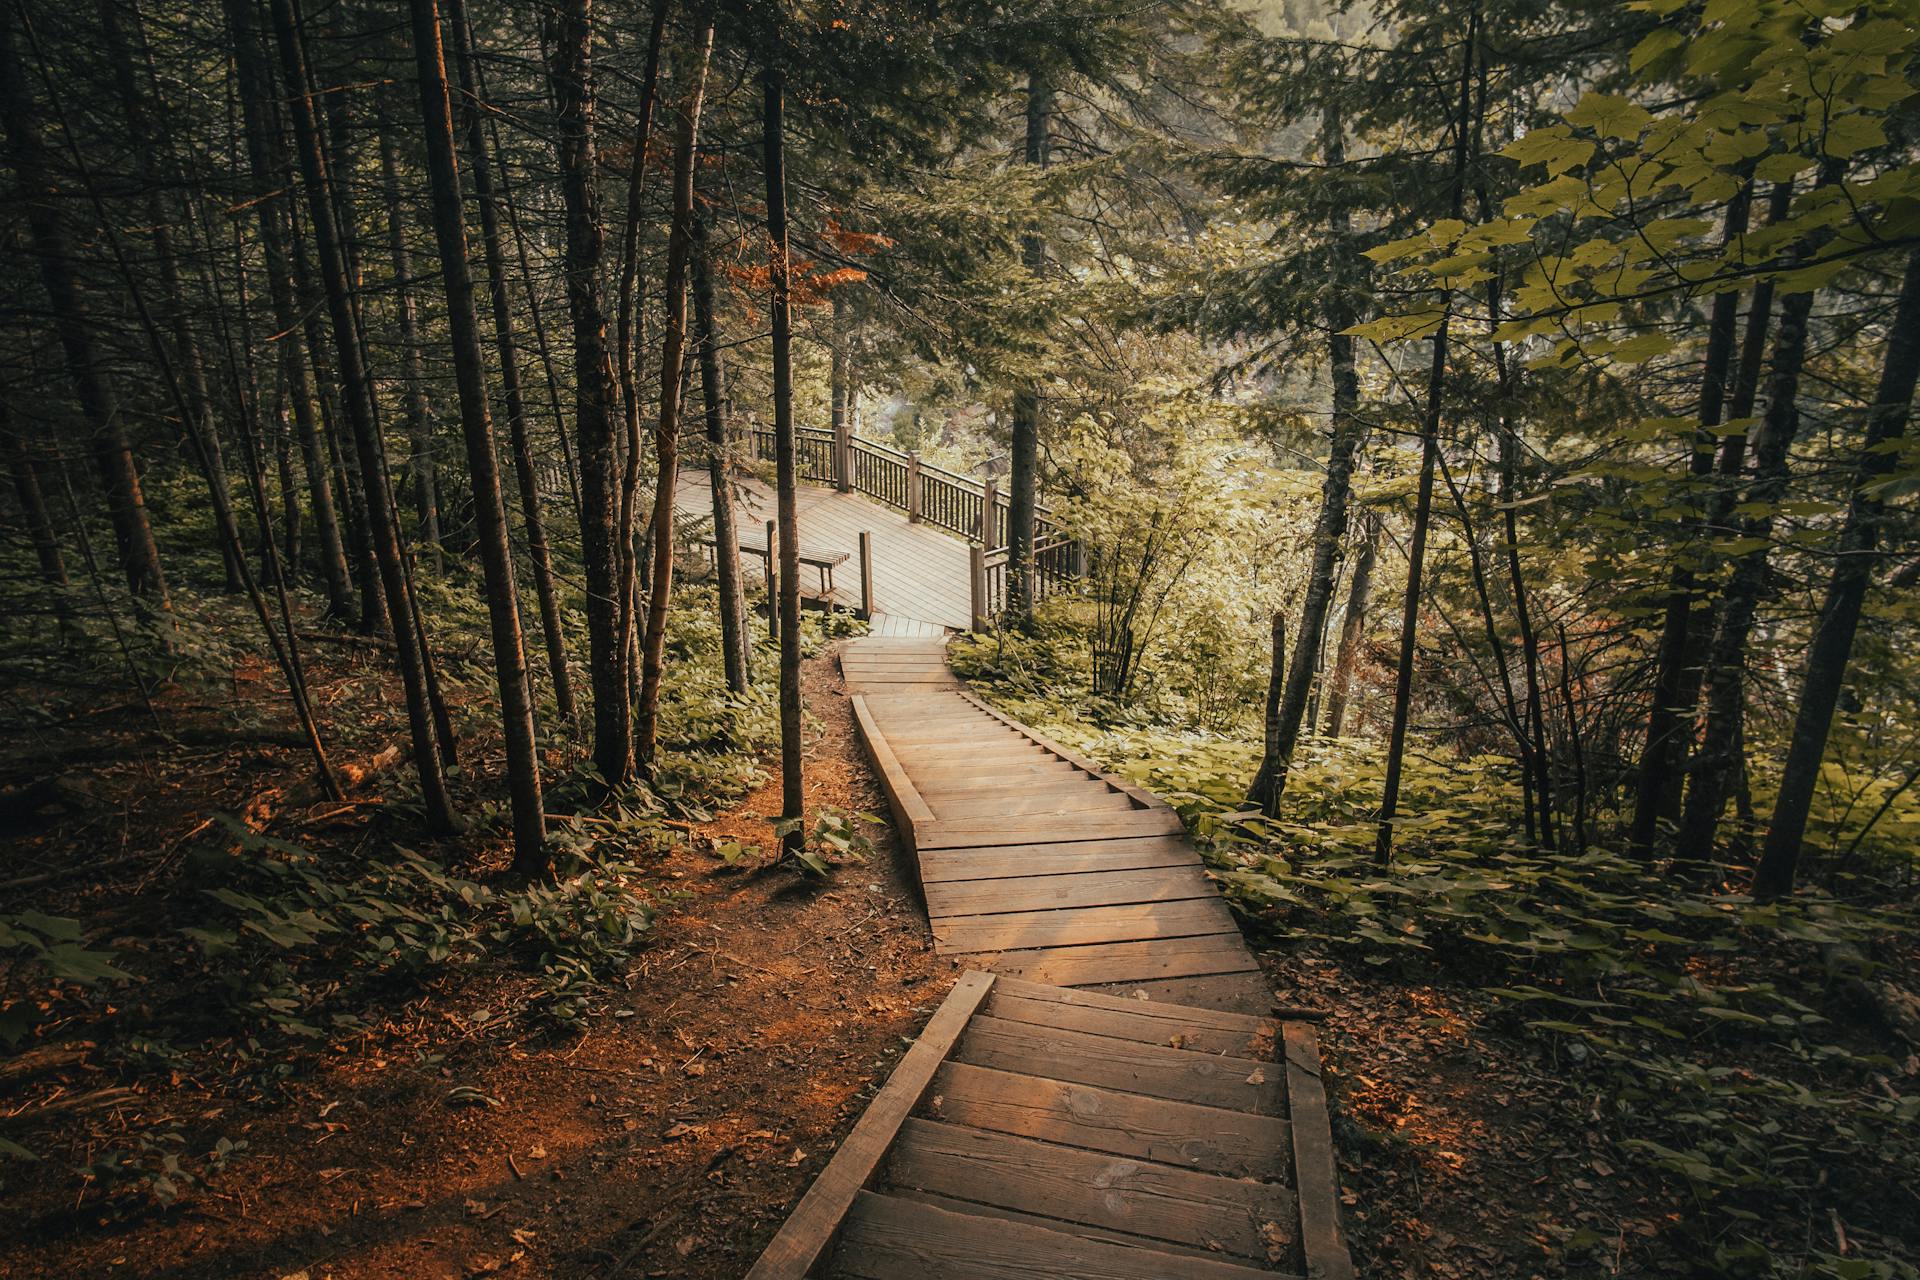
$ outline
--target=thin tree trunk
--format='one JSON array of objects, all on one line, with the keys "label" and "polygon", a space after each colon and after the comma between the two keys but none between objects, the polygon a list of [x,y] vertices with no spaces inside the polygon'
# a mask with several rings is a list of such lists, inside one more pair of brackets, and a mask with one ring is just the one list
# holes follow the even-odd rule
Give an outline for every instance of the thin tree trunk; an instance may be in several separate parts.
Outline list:
[{"label": "thin tree trunk", "polygon": [[723,358],[719,345],[706,223],[696,216],[692,226],[693,244],[691,264],[696,340],[702,378],[714,528],[716,576],[724,664],[729,690],[743,695],[751,685],[750,650],[746,627],[746,609],[738,539],[738,525],[731,482],[732,448]]},{"label": "thin tree trunk", "polygon": [[[1404,601],[1393,707],[1375,857],[1384,864],[1391,856],[1411,698],[1420,599],[1446,376],[1446,363],[1452,298],[1448,293],[1433,339],[1429,380],[1421,432],[1421,460]],[[1479,33],[1479,9],[1477,3],[1469,12],[1456,118],[1450,213],[1457,219],[1462,211],[1469,146],[1469,116]]]},{"label": "thin tree trunk", "polygon": [[[1806,354],[1815,293],[1811,290],[1790,295],[1782,305],[1767,388],[1768,402],[1753,451],[1753,478],[1744,500],[1758,509],[1741,524],[1742,537],[1757,540],[1755,547],[1735,558],[1733,570],[1722,595],[1717,626],[1708,660],[1706,711],[1703,739],[1686,800],[1679,842],[1682,857],[1704,861],[1710,857],[1739,756],[1736,745],[1744,712],[1747,647],[1765,591],[1775,505],[1783,498],[1788,484],[1790,448],[1799,425],[1798,390]],[[1821,186],[1838,179],[1839,165],[1831,160],[1823,168]],[[1817,246],[1805,245],[1793,256],[1802,260]]]},{"label": "thin tree trunk", "polygon": [[[1335,301],[1328,321],[1331,393],[1330,442],[1320,504],[1313,535],[1313,549],[1292,662],[1278,709],[1277,732],[1269,735],[1254,794],[1248,798],[1276,814],[1307,708],[1334,594],[1340,558],[1346,535],[1354,458],[1365,428],[1357,414],[1359,393],[1353,336],[1343,332],[1351,318],[1351,308],[1341,299]],[[1325,165],[1334,169],[1344,163],[1344,139],[1338,114],[1331,109],[1325,114]],[[1345,243],[1349,226],[1343,209],[1334,214],[1328,231],[1335,243]]]},{"label": "thin tree trunk", "polygon": [[436,0],[411,0],[413,39],[423,118],[434,222],[443,279],[456,380],[486,590],[513,817],[515,871],[540,877],[550,873],[532,701],[522,637],[506,506],[502,496],[487,395],[486,375],[467,249],[455,138]]},{"label": "thin tree trunk", "polygon": [[782,848],[789,857],[804,849],[806,837],[801,731],[799,545],[792,369],[791,282],[784,159],[784,82],[777,48],[763,72],[764,104],[764,156],[770,261],[773,397],[777,504],[779,520],[780,711],[782,754]]},{"label": "thin tree trunk", "polygon": [[[1690,631],[1694,623],[1696,583],[1689,556],[1683,550],[1672,571],[1656,655],[1656,670],[1628,837],[1629,851],[1642,859],[1652,855],[1659,817],[1668,811],[1668,797],[1677,785],[1684,741],[1683,717],[1692,708],[1679,702],[1685,690]],[[1714,297],[1709,325],[1696,428],[1689,457],[1688,477],[1695,486],[1711,477],[1734,349],[1739,293],[1729,290]],[[1724,218],[1722,247],[1730,249],[1747,234],[1753,184],[1749,178],[1729,203]],[[1705,534],[1704,519],[1688,530],[1695,538]]]},{"label": "thin tree trunk", "polygon": [[[314,419],[313,390],[301,346],[291,269],[283,223],[285,201],[274,195],[288,185],[271,110],[276,91],[254,23],[254,8],[250,0],[224,0],[246,135],[254,206],[261,235],[279,353],[278,366],[284,403],[290,408],[302,458],[331,616],[344,622],[352,613],[352,587],[327,463]],[[289,560],[297,554],[297,544],[290,530],[288,541]]]},{"label": "thin tree trunk", "polygon": [[576,421],[581,479],[581,536],[586,579],[590,665],[594,697],[594,755],[601,782],[610,792],[625,789],[632,777],[632,727],[624,644],[620,628],[614,431],[614,389],[599,288],[603,243],[597,200],[591,52],[591,0],[568,0],[559,8],[552,78],[556,93],[559,160],[566,211],[566,279],[575,350]]},{"label": "thin tree trunk", "polygon": [[1920,370],[1920,252],[1910,254],[1887,343],[1882,372],[1850,483],[1848,511],[1841,530],[1826,597],[1807,656],[1793,730],[1755,880],[1755,895],[1764,900],[1791,891],[1832,721],[1839,700],[1888,513],[1877,487],[1898,465],[1897,444],[1904,435]]},{"label": "thin tree trunk", "polygon": [[1277,816],[1284,783],[1272,773],[1273,762],[1280,759],[1284,724],[1284,703],[1286,684],[1286,625],[1284,612],[1276,611],[1271,616],[1270,672],[1265,701],[1263,720],[1263,760],[1246,797],[1246,803],[1259,807],[1269,818]]},{"label": "thin tree trunk", "polygon": [[79,635],[69,594],[70,582],[62,549],[45,502],[36,462],[18,424],[12,420],[9,393],[0,395],[0,445],[4,446],[13,488],[34,547],[41,581],[47,587],[63,644],[72,643]]},{"label": "thin tree trunk", "polygon": [[416,542],[424,542],[429,559],[436,573],[444,571],[434,457],[434,419],[428,400],[413,287],[410,252],[406,240],[407,218],[402,208],[398,150],[385,94],[376,97],[379,143],[388,236],[402,352],[403,401],[409,442],[408,469],[415,509]]},{"label": "thin tree trunk", "polygon": [[294,0],[272,0],[271,7],[292,116],[342,379],[342,400],[353,431],[368,514],[368,528],[378,565],[407,704],[412,745],[428,824],[436,832],[454,832],[462,827],[447,792],[429,697],[421,636],[412,624],[412,602],[373,417],[370,382],[364,367],[343,249],[338,235],[313,96],[307,75]]},{"label": "thin tree trunk", "polygon": [[[1005,604],[1010,620],[1020,626],[1030,619],[1036,601],[1034,553],[1034,535],[1038,488],[1038,444],[1041,405],[1037,381],[1027,380],[1015,390],[1012,409]],[[1025,164],[1042,169],[1049,164],[1054,91],[1044,74],[1036,71],[1029,74],[1026,105]],[[1022,237],[1022,262],[1029,274],[1038,277],[1045,268],[1047,251],[1046,237],[1036,228]]]},{"label": "thin tree trunk", "polygon": [[1366,616],[1371,600],[1372,582],[1380,538],[1380,525],[1377,517],[1368,512],[1362,516],[1365,533],[1353,567],[1346,606],[1327,701],[1326,736],[1337,739],[1342,733],[1360,648],[1365,636]]},{"label": "thin tree trunk", "polygon": [[[100,0],[98,6],[105,49],[128,128],[128,143],[136,174],[145,190],[148,231],[163,290],[167,321],[175,349],[175,361],[193,423],[182,423],[182,429],[200,442],[215,483],[225,488],[228,482],[219,432],[198,343],[191,326],[171,230],[172,216],[163,197],[169,181],[159,170],[160,140],[152,115],[134,80],[135,48],[145,49],[137,3],[125,0],[133,27],[131,40],[120,19],[119,0]],[[238,594],[243,588],[239,567],[234,560],[235,551],[222,547],[226,591]]]},{"label": "thin tree trunk", "polygon": [[674,565],[674,515],[678,478],[678,453],[688,327],[687,273],[693,242],[695,163],[700,118],[714,30],[710,21],[696,38],[673,162],[672,213],[665,284],[666,325],[663,336],[658,425],[654,436],[657,470],[651,526],[653,565],[645,631],[642,639],[636,753],[639,769],[651,780],[658,735],[658,711]]},{"label": "thin tree trunk", "polygon": [[[121,566],[130,591],[171,626],[171,600],[145,506],[140,474],[94,347],[91,323],[75,276],[73,250],[59,216],[60,188],[50,172],[46,145],[34,121],[34,109],[22,66],[14,50],[15,22],[0,22],[0,125],[4,125],[10,161],[21,186],[32,247],[70,379],[89,433],[89,451],[106,495]],[[168,627],[160,630],[163,644]]]},{"label": "thin tree trunk", "polygon": [[501,237],[498,201],[493,182],[491,157],[464,0],[449,0],[448,17],[454,38],[475,194],[480,213],[482,243],[487,267],[496,351],[518,484],[528,557],[531,563],[557,712],[565,721],[575,723],[578,713],[570,676],[538,476],[535,469],[520,370],[516,335]]}]

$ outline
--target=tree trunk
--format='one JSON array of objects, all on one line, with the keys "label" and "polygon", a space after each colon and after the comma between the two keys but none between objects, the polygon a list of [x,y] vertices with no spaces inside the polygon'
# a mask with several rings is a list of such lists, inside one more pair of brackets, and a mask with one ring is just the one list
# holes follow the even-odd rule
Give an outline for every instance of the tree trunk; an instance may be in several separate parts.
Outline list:
[{"label": "tree trunk", "polygon": [[[1016,389],[1012,409],[1005,604],[1009,619],[1016,625],[1025,625],[1036,602],[1034,552],[1034,534],[1038,487],[1038,441],[1040,422],[1040,396],[1037,381],[1029,380]],[[1044,169],[1050,162],[1050,135],[1055,93],[1043,73],[1034,72],[1029,75],[1026,109],[1025,163]],[[1047,249],[1046,237],[1036,228],[1022,237],[1022,262],[1029,273],[1037,277],[1045,268]]]},{"label": "tree trunk", "polygon": [[436,0],[411,0],[413,39],[423,115],[434,224],[447,302],[447,314],[491,628],[513,819],[515,871],[540,877],[550,873],[531,695],[526,665],[506,508],[501,491],[488,402],[485,370],[466,241],[455,138]]},{"label": "tree trunk", "polygon": [[[1421,459],[1402,618],[1394,700],[1375,853],[1381,863],[1390,861],[1411,700],[1418,617],[1444,392],[1451,300],[1448,294],[1433,338],[1429,378],[1421,432]],[[1456,119],[1450,212],[1457,219],[1462,212],[1469,145],[1469,116],[1479,33],[1479,9],[1477,4],[1469,11]]]},{"label": "tree trunk", "polygon": [[455,46],[476,201],[479,207],[482,242],[487,267],[496,351],[521,504],[528,558],[531,562],[556,707],[561,718],[572,724],[577,717],[538,478],[534,464],[520,371],[516,335],[500,229],[499,208],[492,178],[492,163],[464,0],[449,0],[448,15]]},{"label": "tree trunk", "polygon": [[1276,610],[1271,617],[1270,673],[1263,718],[1263,759],[1246,796],[1246,804],[1259,807],[1268,817],[1277,817],[1284,784],[1284,773],[1275,767],[1282,758],[1282,740],[1284,732],[1284,700],[1286,685],[1286,626],[1284,613]]},{"label": "tree trunk", "polygon": [[678,477],[678,452],[688,326],[687,283],[688,262],[693,245],[695,158],[707,69],[714,37],[710,21],[696,38],[673,160],[672,224],[670,230],[665,286],[666,323],[663,338],[658,422],[654,439],[657,469],[650,539],[654,558],[645,629],[642,639],[639,706],[635,750],[639,769],[651,780],[658,736],[658,706],[664,667],[664,650],[674,568],[674,516]]},{"label": "tree trunk", "polygon": [[271,7],[293,122],[342,381],[342,401],[353,432],[368,514],[368,530],[378,565],[407,704],[412,745],[428,824],[436,832],[451,833],[461,828],[447,792],[430,704],[421,636],[411,623],[412,603],[373,417],[370,380],[364,367],[345,258],[336,225],[325,160],[304,59],[295,0],[272,0]]},{"label": "tree trunk", "polygon": [[801,730],[799,544],[792,370],[791,285],[784,159],[784,85],[777,47],[763,73],[764,103],[764,156],[770,261],[773,396],[777,505],[779,520],[778,608],[780,619],[780,715],[782,750],[782,848],[789,857],[804,849],[806,839]]},{"label": "tree trunk", "polygon": [[[1692,708],[1680,701],[1685,691],[1690,632],[1695,620],[1695,576],[1684,546],[1671,574],[1656,656],[1656,669],[1628,839],[1630,852],[1643,859],[1652,856],[1659,817],[1666,812],[1683,758],[1684,730],[1682,719]],[[1711,311],[1698,412],[1699,425],[1694,434],[1688,465],[1689,482],[1697,486],[1711,477],[1733,355],[1739,294],[1731,289],[1715,296]],[[1722,247],[1730,248],[1746,235],[1753,187],[1750,178],[1729,204],[1724,219]],[[1689,532],[1696,538],[1706,533],[1702,519]]]},{"label": "tree trunk", "polygon": [[[214,482],[225,489],[228,483],[225,461],[200,349],[191,325],[171,230],[172,217],[163,195],[172,180],[160,171],[161,141],[151,113],[134,80],[133,69],[145,47],[137,5],[129,3],[128,14],[133,26],[132,39],[123,27],[116,0],[102,0],[97,6],[107,55],[128,128],[128,142],[136,174],[145,190],[148,231],[163,290],[166,317],[191,422],[181,423],[182,431],[199,441]],[[225,590],[236,594],[244,588],[235,551],[222,545]]]},{"label": "tree trunk", "polygon": [[558,150],[565,209],[567,292],[575,347],[577,433],[581,479],[581,533],[586,582],[590,665],[594,697],[594,759],[603,786],[612,792],[624,789],[632,778],[632,727],[619,604],[614,399],[613,376],[605,341],[605,320],[598,286],[604,247],[597,200],[591,52],[591,0],[566,0],[559,8],[552,80],[556,91]]},{"label": "tree trunk", "polygon": [[1766,900],[1791,891],[1835,708],[1838,704],[1887,514],[1886,502],[1876,489],[1898,464],[1897,444],[1904,435],[1920,369],[1920,251],[1909,256],[1895,315],[1888,334],[1882,372],[1849,488],[1849,506],[1839,538],[1826,597],[1807,656],[1793,730],[1755,880],[1755,896]]},{"label": "tree trunk", "polygon": [[1353,566],[1347,602],[1327,700],[1326,735],[1331,738],[1341,737],[1351,692],[1354,671],[1365,634],[1366,614],[1370,604],[1373,575],[1380,537],[1380,524],[1377,517],[1368,512],[1362,518],[1365,533]]},{"label": "tree trunk", "polygon": [[[297,329],[299,325],[283,219],[283,206],[291,204],[273,195],[287,187],[287,176],[278,144],[279,128],[270,111],[277,94],[254,24],[254,8],[250,0],[224,0],[252,177],[252,198],[260,230],[279,350],[279,367],[283,399],[291,411],[301,452],[331,616],[342,622],[352,615],[352,588],[327,461],[314,419],[313,390]],[[289,560],[295,555],[294,538],[289,534]]]},{"label": "tree trunk", "polygon": [[744,694],[750,686],[750,645],[747,633],[743,577],[741,572],[737,520],[731,485],[732,448],[723,359],[719,346],[706,224],[696,216],[692,225],[693,244],[691,264],[696,339],[702,378],[713,517],[718,607],[727,684],[732,693]]},{"label": "tree trunk", "polygon": [[13,488],[34,547],[41,581],[48,590],[63,644],[72,642],[79,635],[69,594],[70,582],[62,549],[45,502],[36,461],[19,426],[11,418],[8,395],[0,394],[0,446],[4,447]]},{"label": "tree trunk", "polygon": [[427,395],[406,228],[409,221],[402,209],[398,150],[384,93],[376,98],[380,154],[388,236],[399,325],[402,360],[403,401],[409,442],[408,468],[415,510],[416,544],[425,542],[427,555],[436,573],[444,571],[434,457],[434,419]]},{"label": "tree trunk", "polygon": [[33,119],[34,110],[24,72],[14,50],[15,24],[0,21],[0,125],[4,125],[9,157],[22,189],[30,240],[74,392],[90,436],[89,450],[108,502],[121,567],[130,590],[170,624],[171,602],[145,504],[139,471],[94,347],[91,323],[75,277],[73,250],[59,216],[60,188],[49,169],[47,147]]},{"label": "tree trunk", "polygon": [[[1754,548],[1738,556],[1720,601],[1718,622],[1708,659],[1706,712],[1702,743],[1691,778],[1678,845],[1682,858],[1705,861],[1711,857],[1720,817],[1740,758],[1737,743],[1744,711],[1747,647],[1766,586],[1774,507],[1784,496],[1788,485],[1790,448],[1799,425],[1798,389],[1807,349],[1814,291],[1791,294],[1781,307],[1767,387],[1768,402],[1753,449],[1753,478],[1743,500],[1758,510],[1741,523],[1742,538],[1758,540]],[[1837,161],[1826,162],[1818,186],[1837,181],[1841,170]],[[1803,261],[1818,245],[1801,245],[1792,256]]]}]

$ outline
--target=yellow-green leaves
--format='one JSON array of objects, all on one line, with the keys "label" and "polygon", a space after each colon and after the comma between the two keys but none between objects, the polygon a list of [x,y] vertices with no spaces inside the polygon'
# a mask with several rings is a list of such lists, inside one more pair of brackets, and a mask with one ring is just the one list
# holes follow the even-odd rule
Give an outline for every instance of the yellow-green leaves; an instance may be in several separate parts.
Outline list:
[{"label": "yellow-green leaves", "polygon": [[1613,94],[1589,93],[1565,117],[1570,124],[1592,130],[1603,139],[1634,140],[1652,120],[1651,113],[1623,96]]}]

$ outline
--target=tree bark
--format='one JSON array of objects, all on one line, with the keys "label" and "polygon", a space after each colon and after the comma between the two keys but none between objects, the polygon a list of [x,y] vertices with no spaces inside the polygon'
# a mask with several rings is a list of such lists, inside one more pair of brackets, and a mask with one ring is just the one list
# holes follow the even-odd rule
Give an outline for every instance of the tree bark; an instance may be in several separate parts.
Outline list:
[{"label": "tree bark", "polygon": [[421,636],[413,625],[411,593],[402,557],[373,416],[370,380],[364,367],[345,257],[338,233],[312,90],[308,80],[294,0],[272,0],[272,13],[319,260],[342,380],[342,403],[353,432],[368,514],[368,530],[377,562],[407,703],[410,734],[428,825],[437,832],[451,833],[460,829],[446,786],[428,692]]},{"label": "tree bark", "polygon": [[[279,353],[282,394],[291,411],[302,458],[331,616],[343,622],[352,614],[352,585],[333,495],[328,463],[314,418],[313,389],[303,353],[283,217],[290,202],[277,196],[289,183],[279,145],[279,129],[270,112],[277,93],[254,23],[254,9],[250,0],[224,0],[252,178],[252,198],[261,235]],[[288,552],[290,560],[296,552],[291,534]]]},{"label": "tree bark", "polygon": [[1791,890],[1832,721],[1839,700],[1888,513],[1877,487],[1898,465],[1897,444],[1904,435],[1920,370],[1920,251],[1909,257],[1887,343],[1881,376],[1849,487],[1849,500],[1824,603],[1807,656],[1793,730],[1754,885],[1755,897],[1773,899]]},{"label": "tree bark", "polygon": [[415,511],[416,542],[425,542],[427,555],[436,572],[444,572],[434,455],[434,419],[427,395],[413,287],[410,250],[406,242],[407,218],[402,208],[398,150],[387,103],[383,93],[376,100],[385,211],[402,352],[403,401],[409,444],[408,468]]},{"label": "tree bark", "polygon": [[763,137],[770,262],[773,398],[779,540],[780,695],[779,699],[782,746],[782,850],[789,857],[804,849],[806,837],[801,733],[799,551],[796,454],[793,415],[791,288],[786,181],[784,167],[784,81],[776,46],[763,73]]},{"label": "tree bark", "polygon": [[1285,613],[1276,610],[1271,617],[1270,672],[1263,717],[1263,758],[1246,798],[1247,804],[1259,807],[1266,816],[1277,817],[1285,776],[1274,771],[1274,762],[1282,758],[1282,739],[1284,731],[1284,701],[1287,682]]},{"label": "tree bark", "polygon": [[743,578],[740,562],[737,519],[731,484],[732,449],[723,357],[719,347],[707,230],[705,220],[695,217],[692,228],[693,244],[691,264],[696,338],[702,380],[714,530],[716,580],[725,672],[730,692],[744,695],[751,682],[750,657]]},{"label": "tree bark", "polygon": [[565,272],[576,365],[576,427],[581,477],[581,531],[586,580],[590,666],[594,698],[594,758],[603,786],[612,792],[626,788],[632,777],[632,728],[625,649],[620,625],[615,468],[613,375],[605,340],[606,327],[599,286],[604,244],[598,213],[591,54],[591,0],[567,0],[559,7],[552,79],[556,90],[558,144],[566,230]]},{"label": "tree bark", "polygon": [[[1687,551],[1683,547],[1670,577],[1660,637],[1656,649],[1656,669],[1628,839],[1629,851],[1642,859],[1652,856],[1659,817],[1668,811],[1668,797],[1677,785],[1684,744],[1683,716],[1692,709],[1680,702],[1685,690],[1690,631],[1694,623],[1696,582]],[[1737,290],[1716,294],[1712,306],[1698,408],[1699,425],[1694,434],[1688,464],[1688,480],[1696,486],[1711,477],[1733,355],[1739,296]],[[1729,204],[1724,217],[1722,248],[1730,249],[1747,234],[1752,187],[1750,178]],[[1706,534],[1703,518],[1689,531],[1695,538]]]},{"label": "tree bark", "polygon": [[535,468],[519,364],[518,347],[500,230],[499,205],[492,178],[492,163],[472,45],[472,33],[463,0],[449,0],[448,17],[454,39],[475,195],[479,207],[482,242],[487,269],[496,352],[519,491],[528,557],[531,563],[556,708],[561,718],[572,724],[578,716],[569,669],[538,477]]},{"label": "tree bark", "polygon": [[1351,693],[1354,671],[1365,634],[1366,616],[1371,600],[1372,582],[1380,538],[1379,519],[1368,512],[1361,517],[1365,533],[1353,565],[1347,601],[1327,699],[1326,735],[1331,738],[1341,737]]},{"label": "tree bark", "polygon": [[121,567],[129,589],[164,621],[171,623],[171,601],[144,500],[139,470],[94,347],[91,323],[75,276],[73,250],[58,213],[59,187],[49,169],[47,147],[34,120],[34,111],[24,71],[14,49],[15,23],[0,21],[0,126],[4,126],[9,157],[22,189],[32,251],[49,302],[66,369],[89,434],[89,451],[107,499]]},{"label": "tree bark", "polygon": [[[1799,426],[1798,389],[1806,355],[1814,291],[1791,294],[1781,307],[1767,387],[1767,405],[1753,449],[1753,477],[1744,499],[1758,510],[1741,523],[1741,537],[1758,541],[1755,548],[1737,556],[1719,605],[1719,617],[1708,658],[1706,708],[1702,745],[1691,776],[1678,844],[1683,858],[1704,861],[1711,857],[1719,822],[1741,754],[1738,747],[1744,711],[1747,647],[1765,590],[1775,506],[1784,496],[1788,485],[1790,448]],[[1837,181],[1841,171],[1837,161],[1824,164],[1819,186]],[[1803,260],[1817,245],[1800,245],[1793,257]]]},{"label": "tree bark", "polygon": [[[1394,700],[1375,853],[1377,860],[1385,864],[1391,857],[1411,699],[1418,617],[1444,394],[1451,295],[1443,298],[1443,310],[1433,337],[1429,380],[1421,432],[1421,461],[1409,554],[1408,577],[1404,598]],[[1464,189],[1469,146],[1469,116],[1481,17],[1477,3],[1469,12],[1454,132],[1455,136],[1450,215],[1458,219],[1464,205]]]},{"label": "tree bark", "polygon": [[[1030,618],[1035,602],[1034,530],[1038,488],[1038,444],[1041,405],[1037,381],[1028,380],[1015,391],[1011,418],[1010,483],[1008,501],[1008,550],[1006,566],[1006,610],[1011,621],[1021,626]],[[1055,93],[1043,73],[1035,71],[1029,75],[1026,108],[1025,164],[1043,169],[1050,163],[1050,135]],[[1044,235],[1036,228],[1022,237],[1022,261],[1028,273],[1038,276],[1045,268],[1047,245]]]},{"label": "tree bark", "polygon": [[674,516],[678,477],[678,454],[688,328],[687,273],[693,242],[695,162],[706,75],[713,41],[713,26],[709,22],[695,39],[687,91],[674,151],[672,213],[665,284],[666,323],[663,338],[658,420],[654,440],[657,468],[650,541],[654,558],[645,629],[642,641],[636,755],[640,770],[651,780],[658,736],[658,710],[674,565]]},{"label": "tree bark", "polygon": [[411,0],[413,39],[421,99],[434,222],[443,279],[456,380],[486,590],[513,817],[515,871],[528,876],[550,874],[532,701],[519,618],[519,608],[505,502],[502,496],[488,403],[486,377],[464,226],[458,162],[439,17],[435,0]]}]

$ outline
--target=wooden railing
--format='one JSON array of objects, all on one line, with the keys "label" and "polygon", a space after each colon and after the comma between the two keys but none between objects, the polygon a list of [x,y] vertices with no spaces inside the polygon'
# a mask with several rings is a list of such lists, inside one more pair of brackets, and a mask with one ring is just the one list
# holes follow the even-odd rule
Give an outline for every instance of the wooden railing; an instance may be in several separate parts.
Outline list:
[{"label": "wooden railing", "polygon": [[[858,492],[905,513],[911,521],[931,524],[968,540],[973,544],[971,587],[973,626],[984,629],[1006,609],[1005,575],[1010,526],[1009,505],[994,479],[978,480],[922,461],[916,453],[830,429],[798,428],[795,439],[797,472],[801,480],[835,486],[843,492]],[[1044,506],[1035,506],[1033,601],[1073,589],[1083,574],[1080,548]],[[774,456],[774,431],[758,423],[751,430],[753,458],[770,462]]]}]

